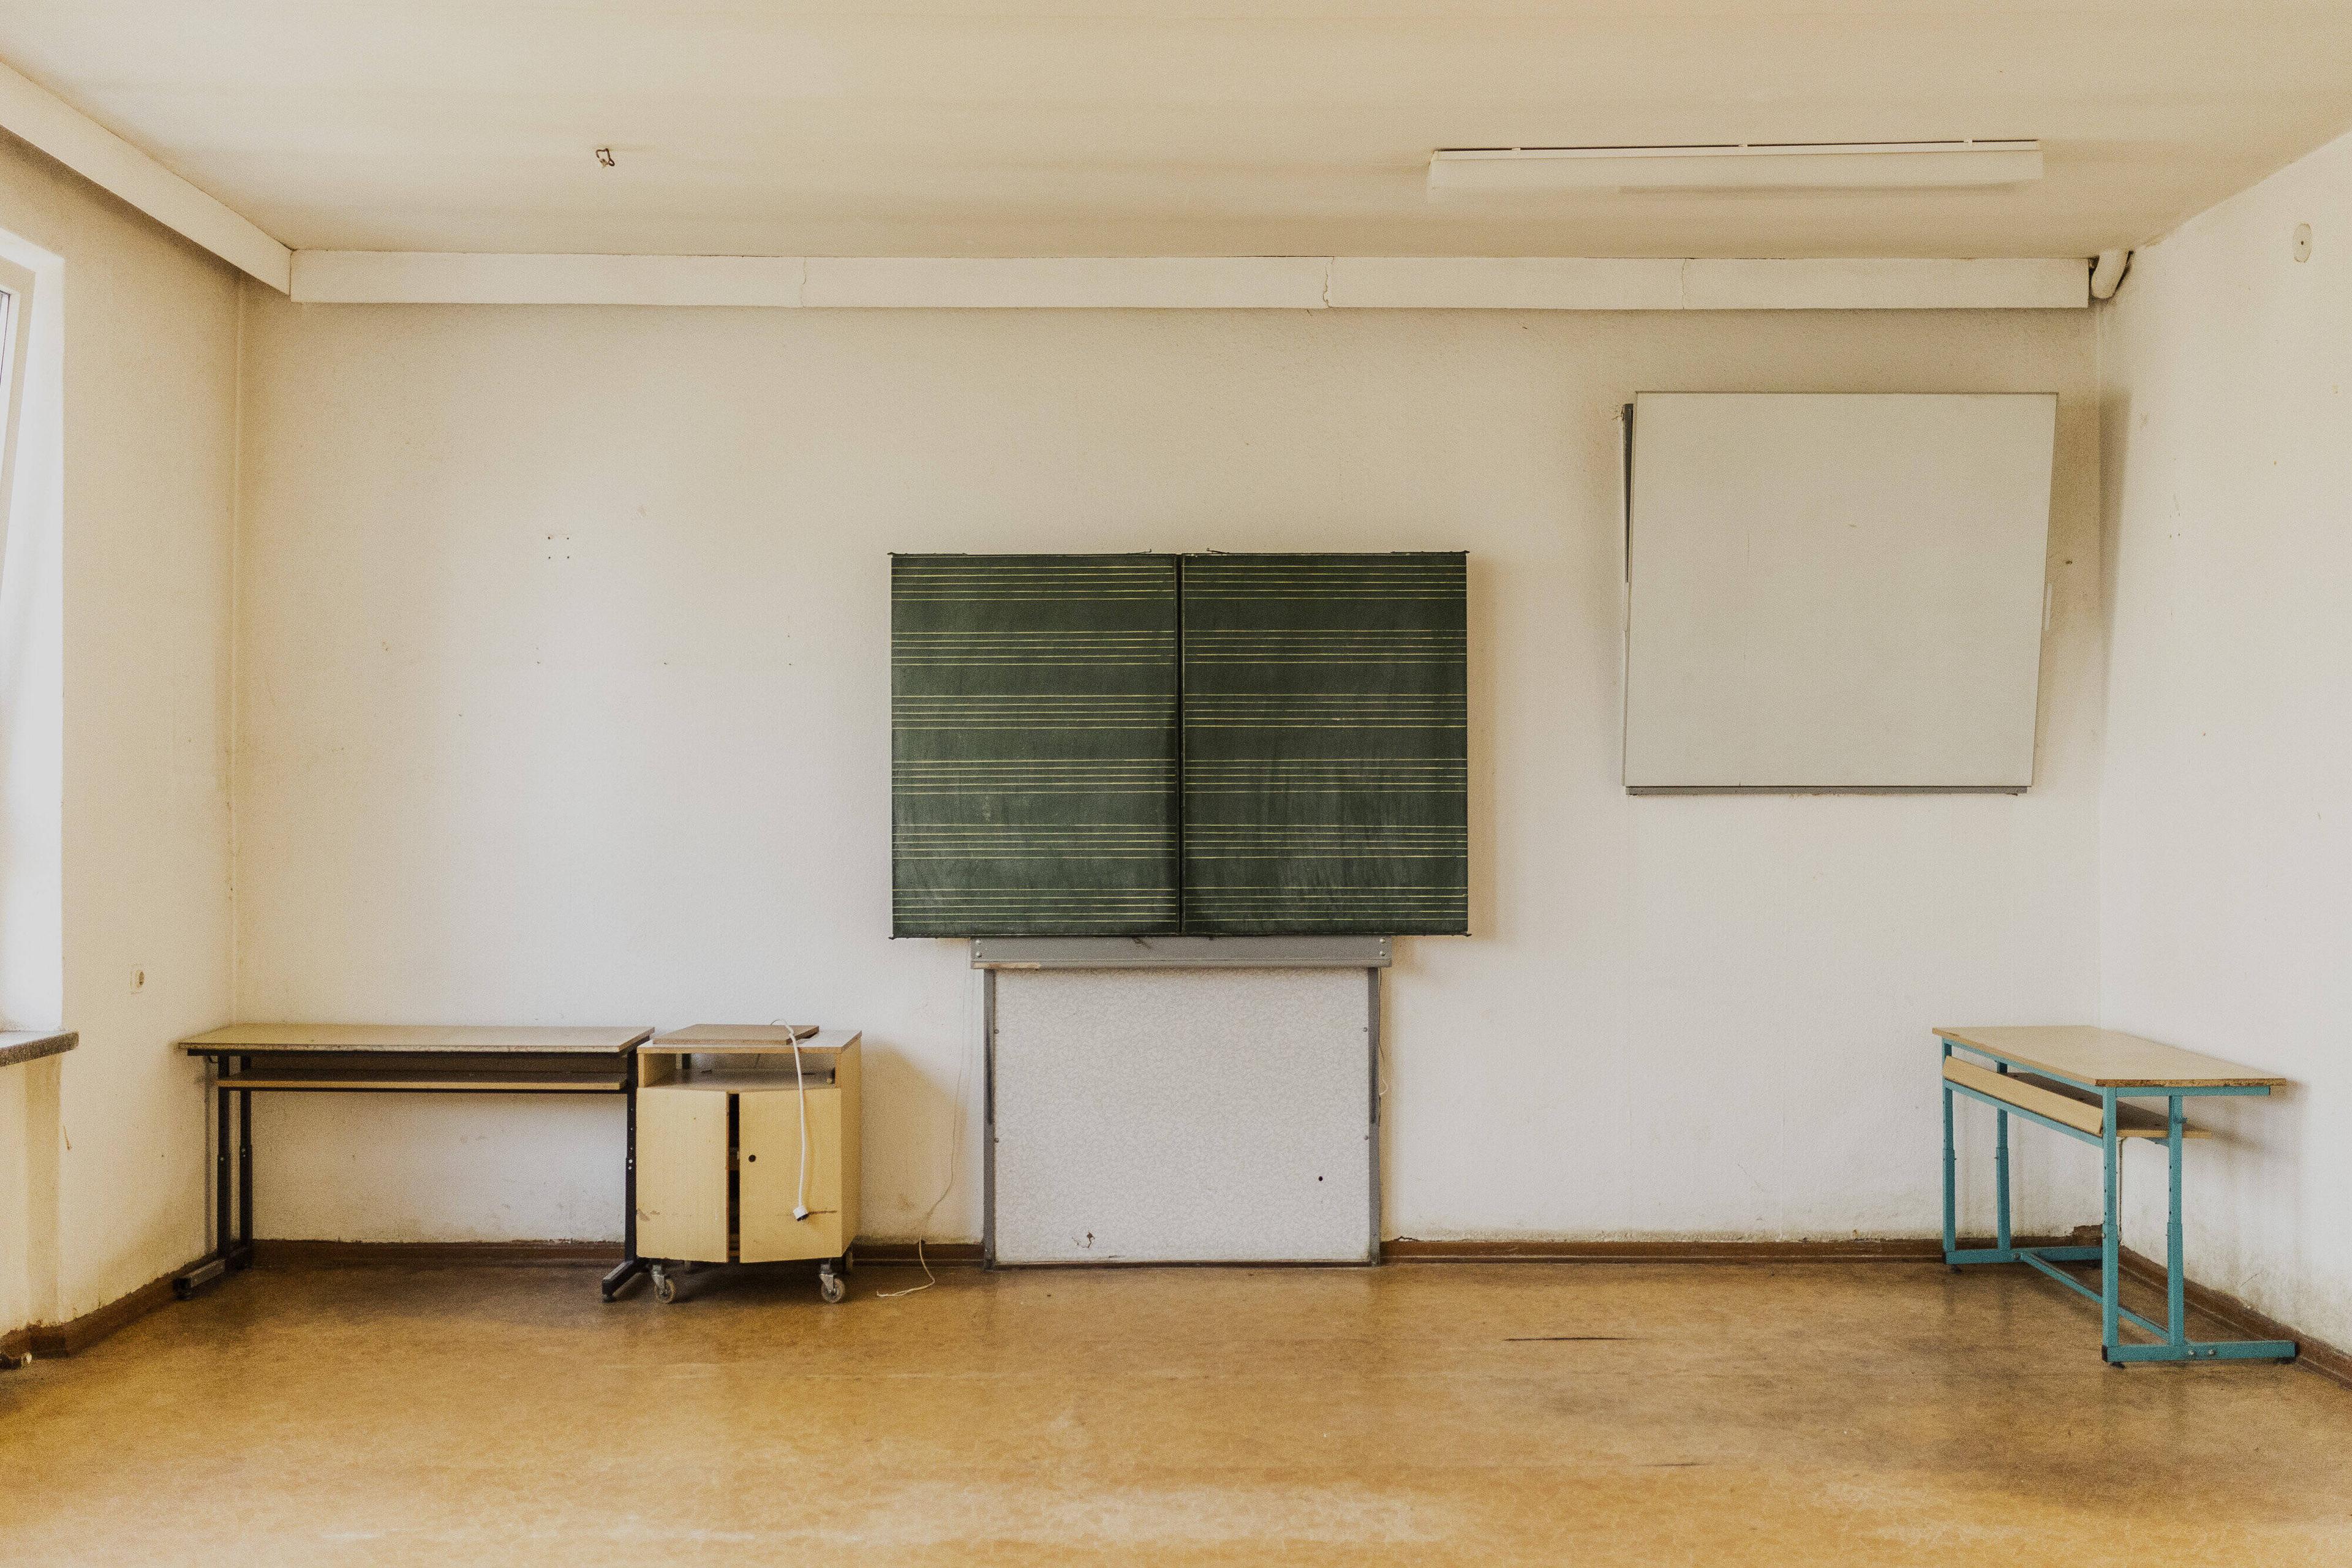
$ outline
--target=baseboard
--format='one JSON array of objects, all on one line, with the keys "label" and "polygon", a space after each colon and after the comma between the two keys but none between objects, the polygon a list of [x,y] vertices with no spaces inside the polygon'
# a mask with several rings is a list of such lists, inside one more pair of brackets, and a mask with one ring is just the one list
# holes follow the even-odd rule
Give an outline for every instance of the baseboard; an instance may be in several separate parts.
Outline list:
[{"label": "baseboard", "polygon": [[[2352,1354],[2304,1333],[2260,1311],[2235,1296],[2192,1281],[2186,1281],[2183,1294],[2189,1308],[2220,1321],[2241,1336],[2252,1339],[2292,1340],[2297,1343],[2297,1362],[2347,1387],[2352,1387]],[[2161,1289],[2166,1284],[2164,1266],[2147,1257],[2127,1247],[2120,1249],[2119,1265],[2126,1274]]]},{"label": "baseboard", "polygon": [[[255,1266],[437,1266],[593,1265],[608,1268],[620,1259],[620,1246],[612,1242],[530,1241],[409,1243],[267,1239],[255,1242]],[[978,1242],[926,1242],[921,1259],[936,1267],[975,1267],[984,1262],[983,1247]],[[860,1263],[914,1266],[918,1260],[915,1242],[860,1241],[855,1245],[855,1258]]]},{"label": "baseboard", "polygon": [[[1789,1262],[1942,1262],[1941,1238],[1843,1238],[1803,1240],[1424,1240],[1401,1237],[1382,1243],[1382,1262],[1506,1262],[1509,1261],[1784,1263]],[[2032,1247],[2066,1245],[2068,1237],[2017,1237],[2016,1245]],[[1963,1246],[1990,1247],[1992,1238],[1963,1238]]]},{"label": "baseboard", "polygon": [[254,1244],[254,1266],[441,1266],[595,1265],[609,1268],[620,1261],[623,1250],[619,1242],[570,1241],[373,1242],[326,1240],[258,1239]]},{"label": "baseboard", "polygon": [[[425,1243],[265,1239],[255,1242],[255,1266],[437,1266],[593,1265],[609,1268],[620,1258],[620,1244],[610,1242],[531,1241],[432,1242]],[[915,1242],[859,1241],[855,1247],[856,1261],[883,1265],[914,1265],[918,1260]],[[924,1243],[922,1258],[934,1266],[977,1266],[985,1261],[982,1247],[978,1242]]]},{"label": "baseboard", "polygon": [[120,1298],[64,1323],[31,1326],[26,1331],[28,1350],[39,1356],[60,1357],[77,1354],[174,1299],[172,1281],[186,1266],[183,1265]]},{"label": "baseboard", "polygon": [[[1700,1262],[1843,1262],[1864,1261],[1941,1262],[1943,1247],[1937,1238],[1860,1238],[1794,1241],[1741,1241],[1423,1240],[1406,1237],[1381,1243],[1381,1263],[1550,1261],[1602,1262],[1696,1261]],[[980,1266],[986,1262],[983,1246],[978,1242],[925,1243],[923,1257],[933,1265]],[[913,1243],[860,1241],[856,1248],[858,1260],[880,1264],[914,1264],[917,1253]],[[2020,1246],[2065,1245],[2073,1237],[2020,1237]],[[1965,1245],[1990,1247],[1992,1238],[1969,1238]]]},{"label": "baseboard", "polygon": [[[983,1244],[966,1240],[962,1242],[925,1242],[921,1244],[921,1261],[935,1267],[982,1267],[986,1261]],[[854,1247],[854,1259],[860,1264],[916,1266],[918,1259],[916,1242],[859,1240]]]}]

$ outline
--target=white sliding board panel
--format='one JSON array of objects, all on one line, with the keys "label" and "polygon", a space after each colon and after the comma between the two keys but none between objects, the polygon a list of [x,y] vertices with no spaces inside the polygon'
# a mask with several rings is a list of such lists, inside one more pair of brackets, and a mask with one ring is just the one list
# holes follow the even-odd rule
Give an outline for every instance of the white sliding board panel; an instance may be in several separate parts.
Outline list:
[{"label": "white sliding board panel", "polygon": [[1368,971],[1331,969],[1002,970],[995,976],[992,1052],[992,1256],[998,1264],[1191,1262],[1370,1261],[1378,1257]]},{"label": "white sliding board panel", "polygon": [[2032,784],[2055,418],[2055,395],[1641,394],[1634,405],[1629,501],[1624,784],[1633,791],[2023,789]]}]

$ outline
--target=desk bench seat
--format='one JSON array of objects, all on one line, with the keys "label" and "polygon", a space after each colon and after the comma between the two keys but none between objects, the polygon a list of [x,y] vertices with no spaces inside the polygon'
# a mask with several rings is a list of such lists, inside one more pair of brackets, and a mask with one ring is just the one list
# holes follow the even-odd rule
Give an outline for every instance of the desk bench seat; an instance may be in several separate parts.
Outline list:
[{"label": "desk bench seat", "polygon": [[[2001,1074],[1973,1063],[1948,1057],[1944,1058],[1943,1076],[1951,1082],[2076,1129],[2094,1137],[2104,1137],[2104,1108],[2098,1097],[2076,1086],[2030,1073]],[[2117,1103],[2117,1137],[2164,1140],[2168,1135],[2165,1117],[2147,1109]],[[2183,1137],[2190,1139],[2210,1138],[2210,1131],[2184,1123]]]}]

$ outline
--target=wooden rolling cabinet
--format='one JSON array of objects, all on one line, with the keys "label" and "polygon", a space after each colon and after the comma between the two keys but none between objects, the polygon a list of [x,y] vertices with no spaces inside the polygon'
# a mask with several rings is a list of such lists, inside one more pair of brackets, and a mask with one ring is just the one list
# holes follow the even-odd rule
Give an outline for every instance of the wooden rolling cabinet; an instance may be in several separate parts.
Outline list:
[{"label": "wooden rolling cabinet", "polygon": [[[860,1152],[860,1036],[854,1030],[702,1025],[658,1036],[638,1050],[636,1210],[638,1254],[648,1260],[658,1300],[675,1300],[677,1264],[816,1260],[824,1300],[841,1300],[858,1223]],[[796,1082],[793,1042],[799,1035],[799,1077]],[[803,1109],[808,1145],[803,1165]]]}]

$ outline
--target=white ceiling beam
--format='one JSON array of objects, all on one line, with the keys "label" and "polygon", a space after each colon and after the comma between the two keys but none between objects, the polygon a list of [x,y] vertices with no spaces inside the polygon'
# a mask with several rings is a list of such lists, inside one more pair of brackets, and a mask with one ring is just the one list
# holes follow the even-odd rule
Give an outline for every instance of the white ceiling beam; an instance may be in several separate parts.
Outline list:
[{"label": "white ceiling beam", "polygon": [[1336,258],[1332,262],[1328,299],[1332,308],[1576,310],[1671,310],[1684,308],[1681,287],[1682,260],[1640,258]]},{"label": "white ceiling beam", "polygon": [[304,250],[294,253],[290,294],[298,301],[329,303],[607,304],[664,306],[796,307],[802,305],[805,263],[801,258],[478,254]]},{"label": "white ceiling beam", "polygon": [[1316,257],[1234,258],[810,258],[803,304],[812,307],[989,309],[1322,309],[1326,303],[1328,261]]},{"label": "white ceiling beam", "polygon": [[291,251],[263,230],[12,68],[0,63],[0,127],[182,236],[280,292],[290,289]]},{"label": "white ceiling beam", "polygon": [[294,254],[291,292],[296,300],[319,303],[584,304],[892,309],[1350,309],[1581,310],[2080,309],[2088,305],[2088,259],[1770,259],[1395,258],[875,258],[482,255],[304,250]]},{"label": "white ceiling beam", "polygon": [[2089,259],[2063,258],[2048,259],[1934,259],[1914,258],[1766,260],[1695,259],[1685,264],[1683,287],[1685,310],[2081,309],[2088,307]]}]

